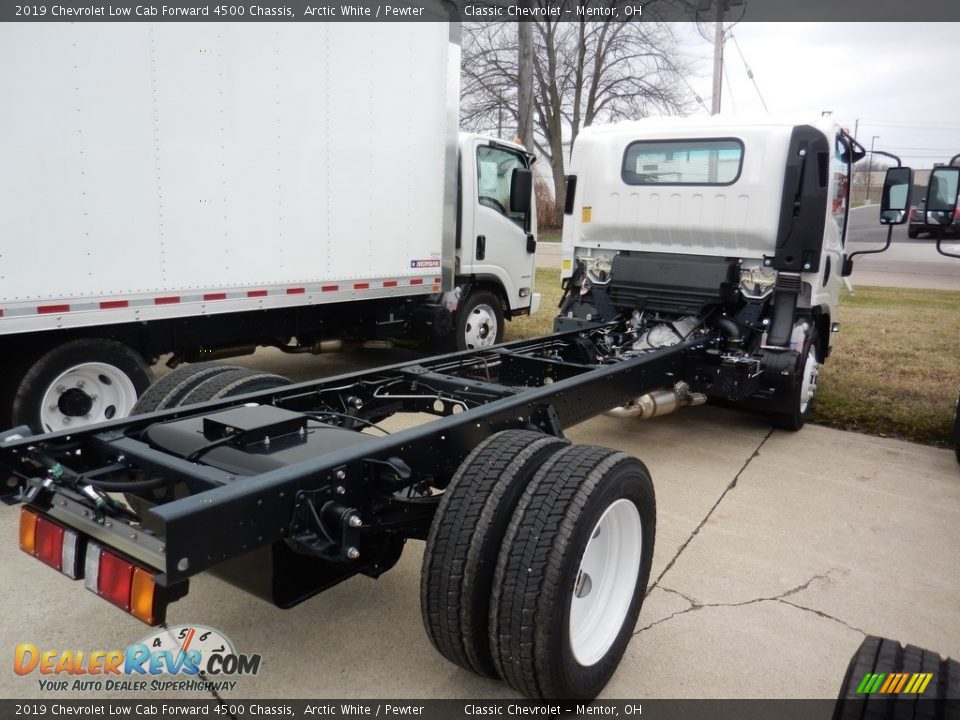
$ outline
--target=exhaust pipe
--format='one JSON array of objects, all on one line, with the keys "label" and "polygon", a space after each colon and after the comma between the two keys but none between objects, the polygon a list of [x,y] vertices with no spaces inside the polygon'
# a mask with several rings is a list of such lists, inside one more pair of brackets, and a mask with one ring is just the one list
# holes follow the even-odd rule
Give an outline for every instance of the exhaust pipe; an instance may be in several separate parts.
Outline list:
[{"label": "exhaust pipe", "polygon": [[705,394],[691,392],[689,386],[686,382],[680,381],[671,388],[658,389],[639,397],[623,406],[616,407],[604,413],[606,416],[618,418],[630,418],[647,419],[671,413],[683,407],[705,404],[707,399]]}]

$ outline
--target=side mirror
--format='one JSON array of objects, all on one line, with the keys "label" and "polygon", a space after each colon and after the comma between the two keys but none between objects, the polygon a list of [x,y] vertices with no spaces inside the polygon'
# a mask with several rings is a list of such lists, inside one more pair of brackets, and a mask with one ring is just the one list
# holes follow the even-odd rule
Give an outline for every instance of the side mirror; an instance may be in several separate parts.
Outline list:
[{"label": "side mirror", "polygon": [[958,192],[960,185],[960,167],[937,167],[931,173],[928,189],[926,206],[928,223],[939,225],[949,225],[953,222],[954,214],[957,208]]},{"label": "side mirror", "polygon": [[894,167],[887,170],[881,195],[880,224],[885,225],[899,225],[907,222],[907,213],[912,190],[912,170],[907,167]]},{"label": "side mirror", "polygon": [[530,211],[533,186],[533,177],[531,169],[521,168],[514,168],[512,172],[509,203],[511,212],[527,215]]}]

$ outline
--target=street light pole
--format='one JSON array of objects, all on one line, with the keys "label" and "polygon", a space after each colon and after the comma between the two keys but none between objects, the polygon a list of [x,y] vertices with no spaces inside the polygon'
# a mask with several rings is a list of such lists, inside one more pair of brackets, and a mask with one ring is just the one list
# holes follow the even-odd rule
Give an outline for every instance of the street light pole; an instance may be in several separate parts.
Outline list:
[{"label": "street light pole", "polygon": [[871,141],[870,159],[868,163],[868,177],[866,193],[865,204],[869,204],[870,198],[870,193],[873,169],[873,156],[875,144],[875,140],[880,136],[873,135]]}]

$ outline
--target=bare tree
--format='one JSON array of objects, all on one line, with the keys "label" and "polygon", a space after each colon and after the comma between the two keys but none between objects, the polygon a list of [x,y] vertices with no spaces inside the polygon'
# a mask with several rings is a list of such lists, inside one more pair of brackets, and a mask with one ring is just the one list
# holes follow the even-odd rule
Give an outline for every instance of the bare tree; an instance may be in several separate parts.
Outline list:
[{"label": "bare tree", "polygon": [[[612,19],[582,19],[578,21],[537,20],[533,22],[534,138],[536,149],[550,162],[556,199],[565,195],[565,167],[564,146],[573,143],[581,129],[594,123],[682,112],[687,108],[687,86],[684,79],[688,69],[669,24],[654,22],[635,22]],[[461,104],[461,121],[464,128],[502,133],[517,127],[518,106],[516,90],[518,74],[517,23],[464,23]],[[589,7],[618,7],[622,0],[591,1]],[[567,0],[560,8],[587,7],[586,0]]]}]

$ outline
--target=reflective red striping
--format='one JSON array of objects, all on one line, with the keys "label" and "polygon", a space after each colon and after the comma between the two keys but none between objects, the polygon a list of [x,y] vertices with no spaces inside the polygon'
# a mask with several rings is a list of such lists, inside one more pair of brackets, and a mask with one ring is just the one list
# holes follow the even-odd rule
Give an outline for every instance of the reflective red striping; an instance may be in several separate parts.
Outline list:
[{"label": "reflective red striping", "polygon": [[204,301],[227,300],[227,293],[208,293],[203,296]]},{"label": "reflective red striping", "polygon": [[37,309],[38,314],[48,314],[70,312],[70,304],[63,304],[59,305],[38,306]]},{"label": "reflective red striping", "polygon": [[287,294],[305,294],[305,288],[300,287],[298,288],[287,288],[286,291]]},{"label": "reflective red striping", "polygon": [[423,278],[414,278],[410,280],[410,284],[413,285],[420,285],[424,283]]},{"label": "reflective red striping", "polygon": [[433,281],[435,283],[440,283],[442,282],[442,278],[440,277],[435,277]]},{"label": "reflective red striping", "polygon": [[339,291],[339,285],[327,285],[321,287],[321,292],[335,292]]},{"label": "reflective red striping", "polygon": [[265,297],[269,294],[267,290],[251,290],[247,292],[247,297]]},{"label": "reflective red striping", "polygon": [[111,301],[101,301],[99,304],[100,309],[114,309],[125,308],[129,307],[129,302],[126,300],[113,300]]},{"label": "reflective red striping", "polygon": [[369,283],[355,283],[354,286],[353,286],[355,290],[365,290],[370,288]]},{"label": "reflective red striping", "polygon": [[175,304],[180,303],[181,299],[179,296],[171,296],[167,297],[160,297],[154,298],[154,302],[156,305],[160,305]]},{"label": "reflective red striping", "polygon": [[384,281],[383,283],[383,287],[385,288],[389,288],[396,287],[398,283],[394,280],[389,280],[391,281]]}]

